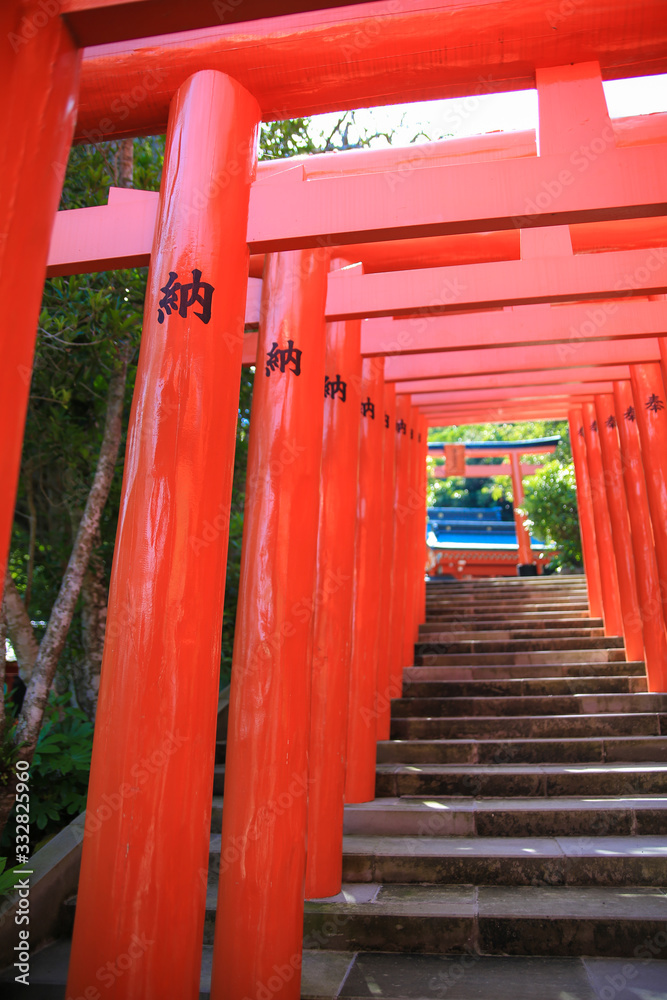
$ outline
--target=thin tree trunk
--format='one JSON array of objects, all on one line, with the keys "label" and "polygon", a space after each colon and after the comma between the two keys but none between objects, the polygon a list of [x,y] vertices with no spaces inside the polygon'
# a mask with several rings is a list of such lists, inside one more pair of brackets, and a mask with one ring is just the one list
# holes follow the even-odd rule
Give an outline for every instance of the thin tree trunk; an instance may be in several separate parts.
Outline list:
[{"label": "thin tree trunk", "polygon": [[26,486],[26,494],[29,516],[29,543],[27,572],[27,581],[23,601],[26,611],[29,612],[29,608],[34,572],[36,541],[37,517],[36,507],[34,497],[34,487],[32,475],[32,467],[29,462],[26,472],[25,480]]},{"label": "thin tree trunk", "polygon": [[27,685],[31,677],[38,654],[39,648],[26,608],[11,576],[8,570],[5,578],[3,602],[1,611],[5,622],[8,636],[16,655],[19,675],[22,681]]},{"label": "thin tree trunk", "polygon": [[117,169],[119,180],[120,187],[133,187],[134,142],[133,138],[121,140],[117,156]]},{"label": "thin tree trunk", "polygon": [[82,627],[83,657],[80,663],[73,668],[76,697],[80,706],[93,723],[95,718],[105,635],[108,595],[105,579],[104,564],[100,552],[101,538],[98,530],[87,570],[82,583],[81,595],[82,599]]},{"label": "thin tree trunk", "polygon": [[[125,355],[117,372],[112,376],[109,386],[104,434],[93,482],[79,527],[72,552],[42,641],[26,693],[17,729],[16,741],[22,748],[22,758],[31,761],[39,734],[48,694],[67,635],[78,598],[103,510],[109,494],[119,450],[122,432],[122,415],[127,375],[128,359]],[[5,819],[0,808],[0,828]]]}]

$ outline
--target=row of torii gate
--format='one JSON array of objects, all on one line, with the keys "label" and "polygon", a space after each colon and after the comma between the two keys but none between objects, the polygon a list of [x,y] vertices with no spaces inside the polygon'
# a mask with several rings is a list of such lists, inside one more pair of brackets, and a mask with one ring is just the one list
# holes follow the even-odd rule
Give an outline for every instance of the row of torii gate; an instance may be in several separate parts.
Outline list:
[{"label": "row of torii gate", "polygon": [[[150,942],[104,993],[119,998],[197,997],[205,906],[224,580],[240,365],[256,364],[241,581],[231,697],[212,998],[298,997],[304,894],[328,896],[340,888],[343,797],[355,802],[373,797],[375,741],[388,735],[389,699],[397,694],[424,607],[425,458],[428,426],[552,417],[570,419],[591,610],[612,634],[624,634],[629,658],[647,660],[650,691],[667,688],[662,581],[667,580],[667,401],[664,382],[667,274],[667,114],[610,121],[601,80],[667,71],[667,25],[660,0],[637,4],[582,2],[382,2],[312,10],[281,2],[268,13],[260,0],[207,4],[129,0],[12,0],[1,10],[3,90],[11,95],[3,128],[0,246],[3,328],[0,534],[5,565],[43,275],[150,263],[140,361],[132,410],[112,579],[68,996],[93,997],[104,964]],[[534,87],[539,95],[539,131],[256,165],[258,122],[349,107]],[[168,130],[161,194],[112,190],[108,206],[56,214],[69,143],[154,133]],[[244,321],[257,319],[258,275],[262,274],[259,333],[244,333]],[[186,32],[134,42],[157,29]]]}]

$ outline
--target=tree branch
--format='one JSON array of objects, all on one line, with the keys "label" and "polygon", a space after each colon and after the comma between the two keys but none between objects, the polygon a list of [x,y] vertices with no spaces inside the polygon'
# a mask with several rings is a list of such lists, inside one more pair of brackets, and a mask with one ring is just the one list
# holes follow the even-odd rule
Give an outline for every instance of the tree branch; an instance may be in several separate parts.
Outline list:
[{"label": "tree branch", "polygon": [[23,682],[27,685],[31,677],[38,654],[39,648],[25,605],[17,589],[13,579],[8,571],[6,575],[2,608],[2,615],[6,624],[8,637],[16,654],[19,674]]},{"label": "tree branch", "polygon": [[22,758],[31,761],[41,726],[44,710],[59,658],[65,643],[102,514],[111,486],[122,435],[122,418],[129,354],[127,350],[121,361],[118,371],[112,376],[109,385],[104,433],[94,478],[67,567],[44,635],[27,689],[16,732],[16,744],[22,746]]}]

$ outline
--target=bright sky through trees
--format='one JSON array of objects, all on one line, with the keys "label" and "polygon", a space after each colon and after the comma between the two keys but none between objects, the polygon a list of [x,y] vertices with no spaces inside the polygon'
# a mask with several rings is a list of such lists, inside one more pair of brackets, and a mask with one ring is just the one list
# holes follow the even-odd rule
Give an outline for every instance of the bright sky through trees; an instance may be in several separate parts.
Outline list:
[{"label": "bright sky through trees", "polygon": [[[355,123],[363,134],[395,131],[393,145],[408,145],[419,132],[425,133],[416,141],[435,140],[447,136],[458,137],[500,130],[504,131],[537,128],[537,91],[530,90],[499,94],[485,94],[481,77],[478,95],[448,100],[434,101],[358,110],[355,114]],[[667,74],[656,76],[610,81],[603,84],[611,118],[667,111]],[[342,113],[329,113],[313,117],[310,132],[316,141],[329,135]],[[387,146],[387,140],[381,136],[371,142],[373,146]],[[355,143],[359,134],[351,127],[348,140]]]}]

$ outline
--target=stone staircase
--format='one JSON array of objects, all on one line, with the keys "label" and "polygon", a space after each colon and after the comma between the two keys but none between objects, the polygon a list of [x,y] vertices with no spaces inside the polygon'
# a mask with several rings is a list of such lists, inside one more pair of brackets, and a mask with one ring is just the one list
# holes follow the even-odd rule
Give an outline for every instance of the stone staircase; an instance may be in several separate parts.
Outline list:
[{"label": "stone staircase", "polygon": [[[375,801],[347,807],[343,892],[336,898],[306,903],[305,942],[312,949],[304,964],[303,995],[358,997],[446,997],[450,1000],[657,1000],[667,994],[667,695],[647,694],[643,663],[627,663],[621,638],[604,637],[601,620],[590,618],[583,577],[430,583],[427,594],[427,621],[421,628],[413,666],[404,671],[403,697],[393,703],[391,740],[379,744]],[[329,993],[323,992],[323,955],[330,954]]]},{"label": "stone staircase", "polygon": [[[376,800],[346,807],[343,891],[334,898],[306,902],[302,997],[485,1000],[667,1000],[667,694],[647,694],[643,662],[626,662],[621,638],[604,636],[601,620],[590,618],[583,577],[429,583],[426,622],[421,627],[413,665],[404,671],[403,697],[393,703],[391,739],[378,745]],[[225,743],[221,738],[217,752],[201,997],[208,998],[220,850]],[[61,1000],[65,974],[69,942],[60,942],[34,957],[31,989],[46,1000]]]}]

